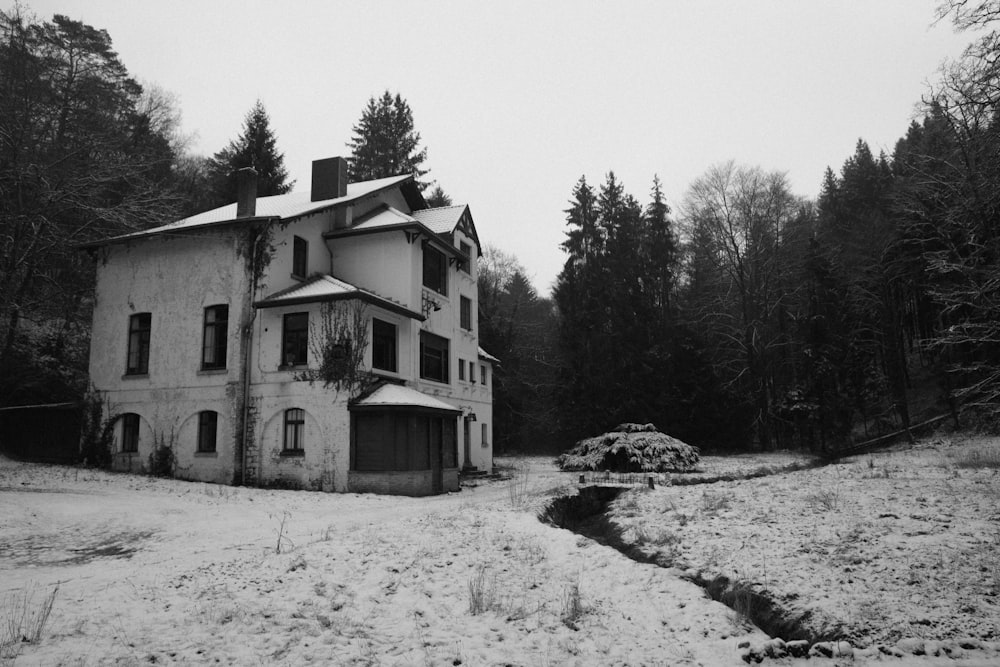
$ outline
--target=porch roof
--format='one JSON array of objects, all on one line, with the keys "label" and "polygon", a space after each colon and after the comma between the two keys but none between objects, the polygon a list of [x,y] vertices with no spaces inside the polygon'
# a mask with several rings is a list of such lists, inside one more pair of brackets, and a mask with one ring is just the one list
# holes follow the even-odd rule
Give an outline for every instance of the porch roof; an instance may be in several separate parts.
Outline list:
[{"label": "porch roof", "polygon": [[397,302],[346,282],[328,275],[315,275],[304,282],[273,294],[253,304],[258,308],[266,308],[331,301],[357,299],[399,314],[421,321],[425,319],[423,315],[412,310]]},{"label": "porch roof", "polygon": [[367,408],[413,408],[460,414],[461,409],[409,387],[393,384],[385,384],[366,396],[354,402],[350,409]]}]

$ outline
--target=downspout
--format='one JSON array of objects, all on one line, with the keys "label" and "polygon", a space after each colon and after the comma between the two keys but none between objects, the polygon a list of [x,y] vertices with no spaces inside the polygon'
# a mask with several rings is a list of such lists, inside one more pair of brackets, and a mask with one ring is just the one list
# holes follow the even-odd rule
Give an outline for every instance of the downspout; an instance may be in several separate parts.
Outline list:
[{"label": "downspout", "polygon": [[240,412],[242,422],[239,440],[240,484],[246,486],[248,482],[247,472],[249,451],[253,444],[253,435],[250,425],[251,397],[253,346],[253,332],[257,311],[254,305],[256,298],[256,292],[263,268],[263,262],[259,254],[266,251],[261,247],[261,241],[270,225],[280,218],[273,217],[262,220],[263,224],[253,232],[248,255],[248,269],[246,273],[250,284],[245,294],[244,313],[249,312],[249,318],[242,327],[241,336],[243,348],[242,352]]},{"label": "downspout", "polygon": [[243,362],[242,413],[241,456],[241,486],[247,486],[247,460],[249,448],[253,445],[249,431],[251,374],[250,370],[252,359],[253,328],[256,316],[256,309],[253,305],[256,287],[254,283],[250,289],[251,297],[249,307],[252,309],[250,319],[243,331],[245,349]]}]

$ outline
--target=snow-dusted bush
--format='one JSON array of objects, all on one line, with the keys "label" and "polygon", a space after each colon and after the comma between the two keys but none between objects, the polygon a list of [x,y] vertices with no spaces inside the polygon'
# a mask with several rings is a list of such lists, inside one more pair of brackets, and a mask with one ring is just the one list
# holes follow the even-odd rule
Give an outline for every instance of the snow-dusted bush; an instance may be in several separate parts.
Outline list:
[{"label": "snow-dusted bush", "polygon": [[684,472],[692,470],[699,462],[699,449],[658,431],[652,424],[642,424],[623,423],[609,433],[579,441],[574,448],[558,457],[557,462],[561,469],[571,471],[594,470],[605,470],[619,472]]}]

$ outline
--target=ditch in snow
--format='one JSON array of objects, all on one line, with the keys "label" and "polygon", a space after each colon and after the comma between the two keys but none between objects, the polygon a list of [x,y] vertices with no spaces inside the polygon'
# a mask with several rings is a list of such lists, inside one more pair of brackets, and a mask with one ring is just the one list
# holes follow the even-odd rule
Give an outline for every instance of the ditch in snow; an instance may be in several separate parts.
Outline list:
[{"label": "ditch in snow", "polygon": [[[622,530],[608,518],[606,513],[610,503],[622,493],[635,487],[607,486],[582,487],[576,495],[559,497],[550,502],[539,516],[540,520],[551,525],[569,530],[613,548],[634,561],[674,569],[682,564],[666,560],[665,556],[647,553],[623,539]],[[765,592],[756,591],[748,582],[734,580],[722,575],[711,576],[700,572],[694,577],[685,577],[705,590],[711,599],[722,603],[747,618],[768,635],[788,640],[805,638],[810,644],[842,638],[838,632],[820,633],[809,627],[810,612],[789,612]]]}]

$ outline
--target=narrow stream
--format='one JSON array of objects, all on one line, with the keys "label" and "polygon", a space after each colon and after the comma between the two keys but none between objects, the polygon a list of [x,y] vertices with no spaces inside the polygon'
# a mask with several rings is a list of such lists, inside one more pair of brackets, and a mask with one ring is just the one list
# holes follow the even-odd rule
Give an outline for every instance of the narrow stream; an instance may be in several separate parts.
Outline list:
[{"label": "narrow stream", "polygon": [[[622,531],[606,514],[611,502],[631,487],[601,486],[580,487],[578,495],[558,497],[548,504],[539,516],[540,520],[551,525],[569,530],[615,549],[636,562],[653,564],[666,568],[684,567],[682,563],[670,562],[665,556],[647,553],[623,539]],[[840,639],[840,634],[835,632],[817,633],[809,626],[810,612],[794,613],[781,607],[778,601],[754,589],[745,582],[735,581],[720,575],[707,578],[705,574],[699,574],[691,581],[704,589],[711,598],[726,605],[747,618],[768,635],[788,640],[803,639],[811,643]]]}]

